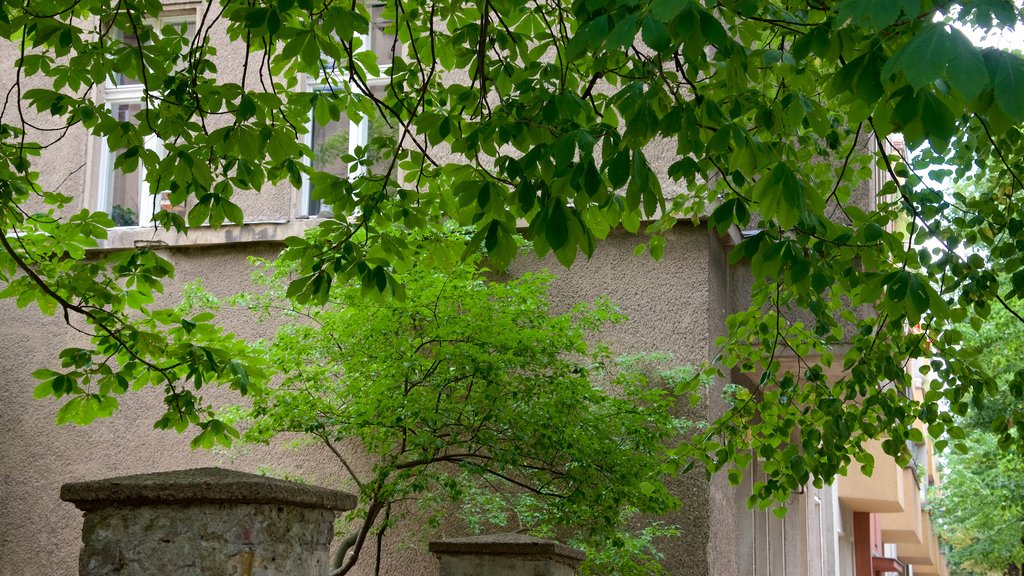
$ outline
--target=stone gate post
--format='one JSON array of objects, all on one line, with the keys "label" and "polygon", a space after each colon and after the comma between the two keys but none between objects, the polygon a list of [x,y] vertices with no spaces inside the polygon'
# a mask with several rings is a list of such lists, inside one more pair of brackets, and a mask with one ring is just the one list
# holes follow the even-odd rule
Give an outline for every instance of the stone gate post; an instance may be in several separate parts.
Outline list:
[{"label": "stone gate post", "polygon": [[64,484],[60,498],[74,504],[84,512],[83,541],[79,562],[79,576],[326,576],[330,571],[329,549],[335,512],[354,508],[357,499],[352,494],[218,468],[201,468]]}]

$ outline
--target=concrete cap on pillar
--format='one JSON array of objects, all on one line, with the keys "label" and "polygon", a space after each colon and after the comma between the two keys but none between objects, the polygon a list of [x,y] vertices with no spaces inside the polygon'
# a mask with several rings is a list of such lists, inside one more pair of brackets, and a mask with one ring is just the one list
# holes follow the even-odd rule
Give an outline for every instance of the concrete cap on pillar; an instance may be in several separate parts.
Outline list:
[{"label": "concrete cap on pillar", "polygon": [[60,496],[62,500],[72,503],[81,510],[85,511],[108,507],[124,507],[175,504],[220,503],[272,504],[340,511],[353,509],[357,503],[354,495],[321,487],[296,483],[253,474],[213,467],[201,468],[124,476],[92,481],[68,483],[62,486]]},{"label": "concrete cap on pillar", "polygon": [[450,555],[486,555],[543,557],[575,567],[586,557],[584,552],[555,541],[543,539],[517,533],[500,533],[429,542],[429,551],[435,554]]}]

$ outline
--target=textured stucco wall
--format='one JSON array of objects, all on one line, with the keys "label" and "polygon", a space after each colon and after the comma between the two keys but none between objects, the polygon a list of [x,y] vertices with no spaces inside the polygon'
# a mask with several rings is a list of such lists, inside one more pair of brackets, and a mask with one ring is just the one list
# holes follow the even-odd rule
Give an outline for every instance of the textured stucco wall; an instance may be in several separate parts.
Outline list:
[{"label": "textured stucco wall", "polygon": [[[709,496],[708,508],[712,519],[709,528],[709,539],[707,547],[709,573],[718,576],[737,576],[739,572],[738,559],[739,529],[734,496],[735,488],[730,485],[725,474],[718,474],[712,477],[708,492]],[[731,287],[732,275],[727,265],[727,253],[721,244],[713,241],[709,245],[708,253],[709,265],[709,284],[707,313],[709,329],[707,348],[708,359],[713,360],[719,352],[714,340],[726,334],[726,318],[734,309]],[[725,411],[726,405],[719,391],[726,381],[718,381],[708,396],[708,420],[716,418]]]},{"label": "textured stucco wall", "polygon": [[[344,475],[337,461],[325,450],[312,446],[295,449],[283,442],[271,447],[250,446],[228,453],[189,450],[189,437],[151,429],[162,410],[162,395],[156,390],[128,394],[114,418],[98,421],[88,427],[54,426],[58,402],[31,398],[35,383],[30,374],[36,367],[58,367],[57,352],[81,341],[59,318],[42,317],[35,309],[18,310],[10,300],[0,302],[0,368],[6,379],[0,390],[0,517],[0,576],[68,576],[76,574],[82,516],[71,504],[60,502],[58,495],[61,484],[113,476],[218,464],[253,473],[263,467],[300,476],[310,482],[333,488],[352,489],[340,481]],[[167,283],[167,302],[174,301],[183,283],[202,277],[205,286],[216,295],[234,294],[248,285],[250,269],[245,260],[250,254],[272,256],[278,248],[274,245],[252,244],[229,247],[166,251],[165,255],[176,265],[176,278]],[[436,561],[412,535],[401,537],[385,542],[387,573],[402,576],[435,573]],[[226,328],[249,338],[267,334],[271,328],[242,313],[225,313],[221,317]],[[355,574],[369,574],[370,565]],[[203,389],[212,398],[219,392]],[[220,394],[221,399],[232,399],[229,394]]]},{"label": "textured stucco wall", "polygon": [[[80,196],[86,184],[87,165],[86,130],[79,124],[67,128],[67,133],[60,129],[66,126],[58,119],[51,118],[48,113],[40,114],[27,104],[23,104],[19,112],[14,95],[10,94],[0,120],[5,124],[22,127],[22,116],[26,122],[25,137],[27,142],[35,142],[47,147],[43,157],[29,157],[35,171],[39,173],[38,183],[42,188],[73,196]],[[0,68],[0,88],[6,96],[16,81],[18,69],[13,64],[19,56],[19,47],[15,44],[0,42],[0,61],[5,62]],[[37,78],[21,78],[20,88],[22,93],[35,88],[47,87],[47,83]],[[30,213],[47,209],[40,196],[32,196],[23,208]],[[82,207],[74,201],[61,213],[70,214],[78,212]]]},{"label": "textured stucco wall", "polygon": [[[161,411],[161,395],[147,392],[128,395],[116,417],[82,428],[53,426],[57,402],[32,399],[32,369],[55,365],[57,351],[78,341],[79,336],[67,329],[59,318],[41,318],[36,310],[17,310],[9,300],[0,302],[0,367],[7,380],[0,390],[0,554],[0,576],[74,575],[82,520],[73,506],[58,501],[58,487],[66,482],[219,463],[238,470],[255,471],[262,465],[300,475],[317,484],[346,490],[338,464],[327,452],[311,446],[300,449],[249,447],[231,454],[190,451],[186,438],[150,428]],[[607,295],[632,319],[610,328],[604,337],[620,352],[655,350],[673,352],[681,362],[695,363],[708,359],[714,334],[721,329],[708,311],[720,309],[725,293],[716,263],[721,247],[718,239],[701,230],[683,224],[671,234],[663,261],[633,256],[634,237],[619,234],[600,244],[593,260],[578,262],[569,273],[552,260],[540,262],[525,257],[512,268],[515,273],[547,267],[558,276],[551,285],[555,308],[564,309],[577,302]],[[673,487],[683,501],[682,511],[667,521],[683,526],[684,536],[664,543],[670,573],[678,575],[709,574],[710,556],[727,563],[731,514],[722,514],[722,486],[708,484],[701,472],[676,480]],[[249,276],[248,255],[273,256],[275,244],[255,244],[163,251],[176,267],[176,279],[167,283],[167,301],[172,303],[183,284],[201,276],[206,287],[215,294],[232,294],[246,287]],[[394,531],[385,544],[384,573],[398,576],[436,573],[436,560],[426,552],[421,533]],[[241,313],[226,313],[222,319],[227,328],[249,338],[269,333],[270,328]],[[711,416],[713,403],[704,404],[691,417]],[[709,554],[708,542],[714,528],[717,553]]]},{"label": "textured stucco wall", "polygon": [[[570,271],[565,271],[550,257],[540,262],[524,258],[514,264],[511,273],[546,269],[558,275],[552,284],[552,297],[556,310],[580,302],[607,295],[630,318],[628,322],[608,328],[602,339],[612,342],[614,351],[624,353],[660,351],[673,353],[678,363],[695,364],[714,358],[714,338],[722,332],[729,298],[722,243],[704,228],[680,224],[669,236],[664,258],[656,262],[645,256],[633,257],[633,247],[643,239],[627,235],[614,235],[599,245],[593,260],[579,260]],[[712,574],[726,576],[735,575],[735,512],[731,486],[718,476],[709,485],[703,470],[695,470],[688,475],[670,481],[669,487],[682,501],[681,509],[663,520],[681,527],[682,535],[660,544],[665,556],[664,565],[672,575],[684,576]],[[684,412],[690,418],[712,420],[721,410],[718,382],[698,408]]]}]

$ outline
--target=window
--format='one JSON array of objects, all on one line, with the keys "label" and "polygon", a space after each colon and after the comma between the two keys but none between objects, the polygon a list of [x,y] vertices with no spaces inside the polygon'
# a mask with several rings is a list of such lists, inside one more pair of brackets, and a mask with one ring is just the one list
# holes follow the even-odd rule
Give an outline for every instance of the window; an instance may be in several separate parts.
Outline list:
[{"label": "window", "polygon": [[[141,163],[135,172],[126,173],[117,166],[116,160],[125,150],[111,150],[104,140],[100,159],[97,208],[108,213],[116,226],[145,226],[151,224],[155,211],[172,209],[167,192],[162,193],[158,199],[150,193],[145,181],[145,169]],[[140,81],[121,72],[107,82],[104,91],[105,102],[116,120],[137,125],[146,106],[144,88]],[[195,35],[195,18],[193,13],[166,16],[153,25],[158,29],[167,26],[184,26],[186,36]],[[163,144],[156,136],[149,136],[144,143],[145,148],[163,156]],[[133,36],[118,30],[117,39],[130,46],[138,46],[138,40]],[[184,216],[186,206],[178,206],[173,209]]]},{"label": "window", "polygon": [[[363,174],[364,166],[351,167],[342,157],[348,155],[354,156],[358,148],[363,148],[373,164],[369,170],[373,173],[383,173],[391,159],[384,149],[364,148],[373,145],[375,137],[395,136],[395,129],[389,126],[378,113],[369,118],[364,117],[356,121],[345,117],[322,125],[310,113],[306,143],[313,150],[312,168],[343,178],[354,178]],[[363,37],[362,49],[374,51],[382,72],[381,76],[367,79],[367,84],[375,97],[380,98],[384,96],[388,81],[386,71],[394,57],[394,34],[387,29],[390,23],[383,19],[384,5],[372,3],[369,7],[371,18],[369,34]],[[300,196],[300,213],[307,216],[317,216],[324,208],[322,201],[317,197],[312,185],[306,177]],[[310,82],[310,89],[318,91],[327,91],[349,80],[333,61],[328,68],[328,77]]]}]

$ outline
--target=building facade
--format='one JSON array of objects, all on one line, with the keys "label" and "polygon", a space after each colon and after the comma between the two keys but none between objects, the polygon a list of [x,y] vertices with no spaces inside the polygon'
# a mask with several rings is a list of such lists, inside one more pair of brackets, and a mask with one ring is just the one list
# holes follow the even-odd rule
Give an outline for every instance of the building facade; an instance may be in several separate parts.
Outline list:
[{"label": "building facade", "polygon": [[[33,399],[33,369],[56,365],[58,352],[83,340],[58,318],[42,316],[6,300],[0,302],[0,366],[6,379],[0,393],[0,576],[70,575],[76,573],[81,527],[80,512],[57,497],[62,483],[215,464],[250,472],[262,470],[297,475],[317,484],[340,489],[335,459],[316,447],[249,447],[229,453],[189,450],[185,437],[151,428],[162,409],[160,395],[143,392],[129,395],[116,417],[84,427],[54,427],[57,402]],[[721,474],[708,481],[700,471],[673,480],[670,487],[683,503],[682,509],[664,521],[682,527],[682,535],[662,543],[667,571],[674,576],[864,576],[889,573],[945,574],[941,555],[922,506],[926,485],[937,480],[927,445],[921,449],[925,470],[883,465],[882,454],[871,479],[853,470],[836,484],[792,493],[784,519],[745,505],[759,470],[756,460],[743,485],[733,488]],[[669,233],[665,257],[659,261],[633,255],[639,236],[616,232],[600,244],[594,257],[565,270],[553,260],[521,259],[513,264],[513,274],[545,268],[558,274],[551,287],[556,309],[566,309],[577,302],[608,296],[630,319],[610,328],[605,337],[621,353],[656,350],[673,353],[680,363],[699,364],[716,358],[715,339],[726,331],[726,316],[747,306],[750,272],[742,265],[728,266],[727,255],[740,233],[719,236],[702,225],[681,222]],[[119,171],[107,143],[76,126],[38,161],[42,185],[74,197],[71,213],[84,208],[109,212],[117,225],[98,250],[130,250],[141,244],[155,248],[175,265],[177,277],[166,283],[166,303],[175,302],[188,282],[200,278],[211,293],[230,296],[249,287],[249,256],[273,257],[283,246],[282,241],[315,225],[323,208],[308,181],[298,188],[279,186],[239,199],[247,220],[244,225],[193,229],[186,237],[151,227],[154,212],[168,206],[168,198],[148,194],[143,173]],[[368,143],[373,130],[383,129],[373,118],[319,123],[311,113],[306,143],[313,147],[319,167],[346,176],[350,167],[330,157]],[[391,531],[385,546],[383,573],[396,576],[436,574],[435,559],[426,552],[426,536],[411,531]],[[121,119],[130,121],[143,105],[138,82],[122,75],[93,91]],[[198,3],[168,0],[161,23],[190,32],[200,16]],[[218,67],[225,79],[237,78],[241,72],[241,47],[230,45],[224,27],[211,32],[219,40]],[[273,328],[241,313],[227,313],[220,319],[228,329],[251,339],[266,335]],[[712,420],[724,410],[719,381],[690,417]],[[390,46],[385,29],[376,22],[366,43],[385,60]],[[330,78],[302,80],[308,90],[329,89]],[[15,82],[13,69],[0,70],[0,87],[8,88]],[[0,51],[7,60],[15,58],[16,46],[2,45]],[[146,146],[160,153],[161,142],[148,140]],[[356,573],[369,574],[370,562]]]}]

